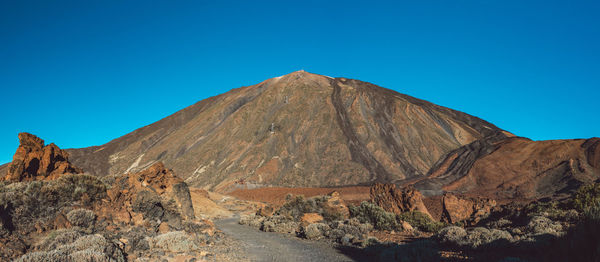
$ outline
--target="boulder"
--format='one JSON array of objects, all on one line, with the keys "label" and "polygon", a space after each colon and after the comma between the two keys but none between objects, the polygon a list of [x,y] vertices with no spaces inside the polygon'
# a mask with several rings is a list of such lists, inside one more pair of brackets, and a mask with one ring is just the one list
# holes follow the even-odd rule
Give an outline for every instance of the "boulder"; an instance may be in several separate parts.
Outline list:
[{"label": "boulder", "polygon": [[491,199],[479,198],[470,198],[458,196],[446,192],[442,199],[442,221],[452,223],[466,221],[471,224],[475,224],[482,218],[486,217],[496,205],[496,201]]},{"label": "boulder", "polygon": [[108,203],[99,206],[100,211],[97,214],[109,214],[116,222],[127,223],[132,222],[137,225],[146,225],[148,221],[166,221],[170,223],[179,223],[181,218],[190,220],[195,218],[188,186],[170,170],[166,169],[163,164],[159,162],[137,173],[131,173],[121,176],[115,178],[114,186],[107,191],[108,199]]},{"label": "boulder", "polygon": [[339,192],[335,191],[334,191],[327,195],[329,196],[328,197],[326,203],[324,204],[324,208],[328,210],[331,213],[335,213],[340,214],[343,219],[349,218],[349,209],[342,198],[340,196]]},{"label": "boulder", "polygon": [[300,220],[301,223],[310,224],[317,223],[323,221],[324,219],[322,216],[317,213],[304,213]]},{"label": "boulder", "polygon": [[382,208],[386,211],[391,212],[396,214],[400,214],[405,212],[416,211],[423,213],[432,218],[423,202],[423,195],[416,189],[410,186],[398,189],[395,184],[383,184],[377,183],[370,188],[370,200],[374,203]]},{"label": "boulder", "polygon": [[64,174],[71,173],[76,174],[83,173],[83,171],[71,164],[68,160],[68,153],[52,143],[52,144],[45,146],[44,141],[34,135],[27,133],[19,133],[20,144],[13,157],[13,161],[9,165],[7,174],[2,180],[13,181],[53,180]]}]

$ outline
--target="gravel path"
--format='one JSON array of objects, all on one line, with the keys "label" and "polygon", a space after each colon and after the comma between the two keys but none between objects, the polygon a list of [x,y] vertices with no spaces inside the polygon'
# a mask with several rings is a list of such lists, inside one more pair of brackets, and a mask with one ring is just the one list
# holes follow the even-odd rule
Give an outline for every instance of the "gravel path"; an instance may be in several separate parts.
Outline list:
[{"label": "gravel path", "polygon": [[239,218],[234,218],[236,217],[214,221],[217,227],[230,237],[237,240],[244,245],[240,248],[244,250],[251,261],[325,261],[329,262],[340,261],[355,261],[341,253],[327,243],[310,241],[291,237],[283,234],[268,232],[263,232],[248,226],[238,224]]}]

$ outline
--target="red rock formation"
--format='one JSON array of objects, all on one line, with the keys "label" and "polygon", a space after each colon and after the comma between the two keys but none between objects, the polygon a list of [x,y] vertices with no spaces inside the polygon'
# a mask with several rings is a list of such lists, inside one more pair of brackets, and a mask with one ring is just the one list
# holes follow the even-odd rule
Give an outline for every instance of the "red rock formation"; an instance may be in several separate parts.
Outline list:
[{"label": "red rock formation", "polygon": [[343,218],[348,218],[349,216],[349,209],[346,204],[337,191],[334,191],[328,194],[329,198],[328,197],[327,201],[324,206],[325,208],[334,213],[340,214]]},{"label": "red rock formation", "polygon": [[[127,223],[132,222],[135,224],[145,224],[147,219],[156,219],[156,217],[147,217],[151,215],[159,218],[163,217],[163,207],[157,208],[155,211],[152,203],[159,204],[163,198],[167,202],[172,199],[176,202],[178,211],[187,219],[193,219],[195,218],[189,190],[186,184],[170,170],[166,169],[162,163],[158,162],[148,168],[137,173],[129,173],[119,177],[115,181],[113,187],[107,191],[108,199],[107,205],[99,206],[99,209],[107,212],[100,212],[108,215],[116,221]],[[144,202],[151,203],[146,205]]]},{"label": "red rock formation", "polygon": [[496,202],[495,200],[480,198],[473,198],[459,197],[448,193],[443,196],[442,201],[443,210],[442,217],[442,221],[450,223],[462,222],[466,220],[470,223],[475,223],[490,213],[492,208],[496,206]]},{"label": "red rock formation", "polygon": [[43,140],[29,133],[19,133],[20,144],[13,157],[13,161],[9,165],[7,175],[2,179],[10,181],[22,181],[45,180],[55,179],[64,174],[71,173],[83,173],[83,171],[71,164],[68,160],[68,153],[52,143],[52,144],[45,146]]},{"label": "red rock formation", "polygon": [[418,211],[427,215],[432,218],[424,204],[422,194],[417,190],[409,186],[401,189],[397,189],[395,184],[383,184],[377,183],[370,188],[370,201],[381,207],[385,210],[397,214],[412,211]]}]

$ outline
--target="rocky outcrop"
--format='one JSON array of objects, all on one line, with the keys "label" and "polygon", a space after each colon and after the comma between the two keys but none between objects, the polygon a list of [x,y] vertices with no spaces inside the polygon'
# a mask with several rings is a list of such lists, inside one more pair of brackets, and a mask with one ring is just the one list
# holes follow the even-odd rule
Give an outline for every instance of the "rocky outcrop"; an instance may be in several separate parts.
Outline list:
[{"label": "rocky outcrop", "polygon": [[442,221],[450,223],[465,222],[468,224],[474,224],[491,213],[492,208],[496,206],[496,201],[491,199],[462,197],[447,193],[442,197]]},{"label": "rocky outcrop", "polygon": [[339,214],[343,218],[349,218],[349,209],[348,207],[337,191],[332,191],[334,192],[329,193],[323,208],[328,210],[328,212],[333,213]]},{"label": "rocky outcrop", "polygon": [[19,133],[20,144],[13,157],[13,161],[9,164],[7,174],[2,178],[8,181],[22,181],[45,180],[55,179],[67,173],[72,173],[76,174],[84,172],[70,163],[68,159],[69,154],[54,144],[45,145],[43,140],[29,133]]},{"label": "rocky outcrop", "polygon": [[409,186],[401,189],[398,189],[395,184],[381,184],[377,183],[370,188],[370,200],[374,203],[382,208],[386,211],[398,214],[405,213],[403,212],[417,211],[425,214],[431,218],[431,216],[428,211],[423,202],[423,197],[421,193],[414,188]]},{"label": "rocky outcrop", "polygon": [[369,184],[376,182],[395,183],[402,180],[422,177],[440,157],[452,150],[482,138],[504,134],[502,130],[484,120],[365,82],[343,78],[335,78],[299,71],[203,100],[172,115],[101,146],[69,150],[73,163],[96,175],[118,175],[130,171],[138,171],[158,161],[164,162],[191,185],[225,193],[240,187],[250,188],[268,185],[295,187],[324,187]]},{"label": "rocky outcrop", "polygon": [[156,163],[150,167],[137,173],[131,173],[115,178],[114,186],[107,191],[109,202],[99,208],[106,210],[112,219],[125,223],[131,222],[142,225],[148,222],[162,221],[166,221],[176,227],[179,225],[182,219],[193,219],[195,218],[188,185],[175,175],[172,170],[166,169],[162,163]]}]

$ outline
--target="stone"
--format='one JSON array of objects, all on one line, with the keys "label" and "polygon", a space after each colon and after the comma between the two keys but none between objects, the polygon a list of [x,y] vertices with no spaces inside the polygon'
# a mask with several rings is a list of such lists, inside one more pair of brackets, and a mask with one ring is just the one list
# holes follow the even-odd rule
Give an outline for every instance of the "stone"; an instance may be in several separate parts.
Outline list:
[{"label": "stone", "polygon": [[496,201],[491,199],[479,198],[472,198],[460,197],[450,193],[446,193],[442,199],[442,221],[449,223],[453,223],[465,221],[469,222],[469,224],[475,224],[482,218],[487,216],[496,205]]},{"label": "stone", "polygon": [[404,231],[410,232],[414,231],[414,229],[408,222],[404,221],[401,222],[401,227],[403,230]]},{"label": "stone", "polygon": [[166,233],[170,231],[169,225],[165,222],[161,222],[159,226],[158,227],[158,232],[162,234]]},{"label": "stone", "polygon": [[333,213],[337,213],[341,215],[341,218],[345,218],[343,219],[349,218],[349,209],[337,191],[332,191],[328,196],[327,202],[325,203],[324,208]]},{"label": "stone", "polygon": [[2,180],[18,182],[21,181],[46,180],[52,180],[69,173],[76,174],[83,173],[83,170],[72,165],[68,160],[68,153],[54,144],[45,146],[43,140],[34,135],[27,133],[19,133],[20,144],[13,157],[13,161],[9,164],[7,173]]},{"label": "stone", "polygon": [[317,213],[304,213],[300,220],[302,223],[311,224],[320,222],[324,220],[324,218],[320,215]]},{"label": "stone", "polygon": [[398,214],[406,212],[417,211],[427,215],[432,218],[423,202],[423,195],[416,189],[410,186],[398,189],[395,184],[385,184],[377,183],[370,188],[370,200],[374,203],[382,208],[386,211]]}]

